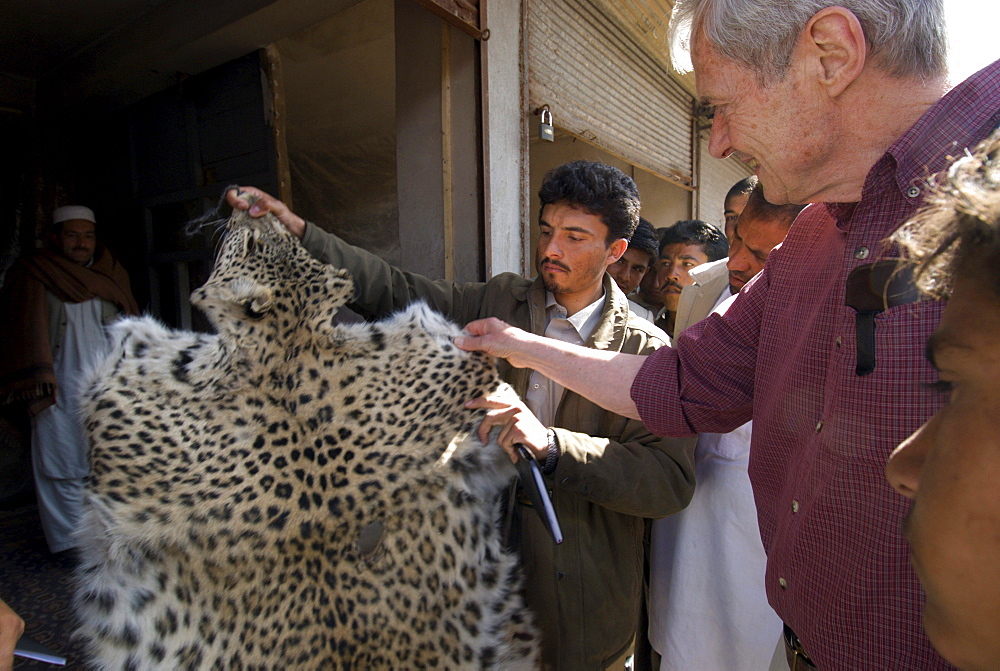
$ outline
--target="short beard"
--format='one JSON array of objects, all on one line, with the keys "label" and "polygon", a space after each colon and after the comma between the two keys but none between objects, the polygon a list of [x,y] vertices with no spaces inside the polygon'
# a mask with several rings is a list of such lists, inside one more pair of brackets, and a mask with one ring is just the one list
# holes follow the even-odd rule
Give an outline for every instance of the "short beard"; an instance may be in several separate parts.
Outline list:
[{"label": "short beard", "polygon": [[562,288],[551,278],[547,278],[543,272],[542,277],[543,284],[546,290],[554,294],[558,294]]}]

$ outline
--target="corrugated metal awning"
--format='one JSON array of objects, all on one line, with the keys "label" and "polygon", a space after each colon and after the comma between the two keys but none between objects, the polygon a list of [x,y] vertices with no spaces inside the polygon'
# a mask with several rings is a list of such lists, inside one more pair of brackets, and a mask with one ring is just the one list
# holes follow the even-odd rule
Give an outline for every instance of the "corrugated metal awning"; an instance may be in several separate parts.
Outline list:
[{"label": "corrugated metal awning", "polygon": [[669,3],[662,0],[627,0],[624,4],[609,0],[527,0],[527,58],[530,105],[534,110],[546,104],[552,112],[556,125],[640,167],[687,188],[693,188],[692,96],[670,76],[666,64],[666,27],[669,16]]}]

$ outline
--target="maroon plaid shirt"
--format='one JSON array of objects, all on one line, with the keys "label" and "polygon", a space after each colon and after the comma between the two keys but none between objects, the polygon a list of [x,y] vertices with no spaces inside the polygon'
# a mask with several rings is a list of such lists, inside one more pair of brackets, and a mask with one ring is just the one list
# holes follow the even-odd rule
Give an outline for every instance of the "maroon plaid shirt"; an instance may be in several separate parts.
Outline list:
[{"label": "maroon plaid shirt", "polygon": [[869,171],[859,203],[808,206],[798,218],[784,242],[724,316],[714,315],[680,335],[674,348],[662,348],[647,359],[630,392],[648,429],[660,435],[729,431],[752,418],[754,422],[750,467],[761,532],[768,557],[766,583],[770,602],[821,669],[914,669],[949,668],[932,648],[920,625],[922,597],[900,529],[909,504],[888,485],[883,468],[892,449],[938,410],[944,399],[929,387],[937,376],[924,357],[924,344],[938,322],[944,305],[930,301],[893,307],[876,317],[875,371],[858,377],[855,311],[845,306],[846,277],[854,268],[894,254],[881,242],[922,204],[928,176],[945,168],[953,158],[985,137],[1000,121],[1000,60],[952,90],[903,135]]}]

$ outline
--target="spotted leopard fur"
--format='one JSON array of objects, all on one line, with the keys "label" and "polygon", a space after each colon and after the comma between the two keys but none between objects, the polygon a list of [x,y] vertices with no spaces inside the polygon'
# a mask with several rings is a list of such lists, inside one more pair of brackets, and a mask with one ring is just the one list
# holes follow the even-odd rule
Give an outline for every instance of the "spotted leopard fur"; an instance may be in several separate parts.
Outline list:
[{"label": "spotted leopard fur", "polygon": [[473,432],[482,414],[464,409],[462,401],[499,390],[511,393],[484,356],[462,352],[450,342],[459,329],[421,303],[379,324],[333,325],[331,316],[354,295],[350,276],[316,261],[269,215],[257,220],[238,212],[230,219],[213,274],[191,298],[217,328],[217,336],[172,330],[149,318],[126,319],[112,328],[113,351],[91,377],[82,405],[91,446],[91,468],[75,604],[92,663],[99,669],[224,669],[535,668],[539,638],[520,594],[521,580],[514,558],[502,549],[497,523],[497,495],[513,476],[513,467],[495,444],[481,445]]}]

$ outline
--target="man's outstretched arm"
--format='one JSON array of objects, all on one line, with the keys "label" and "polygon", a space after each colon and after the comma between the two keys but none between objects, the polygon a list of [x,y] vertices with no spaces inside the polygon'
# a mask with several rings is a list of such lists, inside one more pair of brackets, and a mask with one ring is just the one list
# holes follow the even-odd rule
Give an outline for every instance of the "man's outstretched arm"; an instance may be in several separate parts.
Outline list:
[{"label": "man's outstretched arm", "polygon": [[629,418],[641,419],[630,394],[632,383],[646,358],[646,356],[603,351],[565,343],[554,339],[531,334],[495,318],[489,318],[469,323],[465,329],[468,335],[456,338],[455,343],[461,350],[482,351],[496,357],[505,359],[514,367],[532,369],[612,412]]}]

